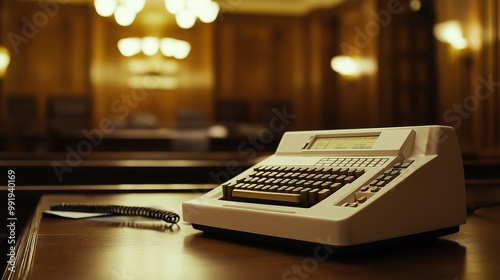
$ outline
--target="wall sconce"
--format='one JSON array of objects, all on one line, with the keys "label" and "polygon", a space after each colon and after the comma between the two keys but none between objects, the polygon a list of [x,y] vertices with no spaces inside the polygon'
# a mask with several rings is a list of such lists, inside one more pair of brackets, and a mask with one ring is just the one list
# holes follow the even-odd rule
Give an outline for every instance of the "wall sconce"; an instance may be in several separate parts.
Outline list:
[{"label": "wall sconce", "polygon": [[457,20],[444,21],[446,22],[439,23],[434,26],[434,35],[439,41],[444,42],[450,44],[453,48],[458,50],[460,49],[464,49],[468,47],[468,41],[464,38],[460,24]]},{"label": "wall sconce", "polygon": [[135,55],[141,52],[148,56],[156,55],[160,51],[165,57],[173,57],[177,59],[183,59],[187,57],[191,49],[189,42],[176,39],[172,38],[160,38],[150,36],[141,38],[137,37],[124,38],[119,40],[117,45],[119,50],[122,55],[126,57],[130,57]]},{"label": "wall sconce", "polygon": [[335,56],[331,61],[330,65],[333,70],[344,76],[352,77],[356,77],[365,74],[373,73],[375,69],[375,66],[372,60],[354,57],[348,56]]},{"label": "wall sconce", "polygon": [[0,45],[0,78],[2,78],[5,76],[8,66],[10,62],[10,54],[7,48],[3,46]]}]

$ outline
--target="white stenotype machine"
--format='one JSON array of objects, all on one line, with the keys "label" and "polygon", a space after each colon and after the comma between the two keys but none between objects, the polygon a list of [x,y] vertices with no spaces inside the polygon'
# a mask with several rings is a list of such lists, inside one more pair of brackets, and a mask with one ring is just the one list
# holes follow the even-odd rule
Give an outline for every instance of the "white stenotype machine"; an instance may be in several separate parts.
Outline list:
[{"label": "white stenotype machine", "polygon": [[268,238],[294,243],[315,244],[320,243],[340,248],[354,248],[360,246],[413,237],[427,236],[434,237],[457,232],[460,225],[466,223],[466,206],[463,168],[460,149],[454,129],[446,126],[416,126],[406,127],[286,132],[274,154],[225,183],[198,198],[183,203],[183,218],[197,229],[210,232],[251,237],[264,240]]}]

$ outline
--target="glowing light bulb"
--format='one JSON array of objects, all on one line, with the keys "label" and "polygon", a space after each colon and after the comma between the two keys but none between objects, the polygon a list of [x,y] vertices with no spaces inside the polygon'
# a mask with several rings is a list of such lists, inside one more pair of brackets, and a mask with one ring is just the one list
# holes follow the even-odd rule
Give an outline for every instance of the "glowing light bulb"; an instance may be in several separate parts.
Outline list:
[{"label": "glowing light bulb", "polygon": [[204,22],[205,23],[210,23],[214,21],[217,17],[220,9],[218,3],[211,1],[207,3],[207,5],[200,12],[200,13],[196,15],[199,17],[200,21]]},{"label": "glowing light bulb", "polygon": [[149,36],[150,37],[144,37],[142,40],[141,48],[143,53],[149,56],[151,56],[155,55],[158,51],[160,47],[159,40],[158,38]]},{"label": "glowing light bulb", "polygon": [[183,59],[187,57],[191,49],[191,45],[188,42],[184,41],[177,40],[177,42],[175,42],[174,53],[173,57],[174,56],[177,59]]},{"label": "glowing light bulb", "polygon": [[360,74],[360,69],[358,64],[353,58],[346,56],[335,56],[331,61],[331,66],[333,70],[341,74],[341,75],[352,76],[356,76]]},{"label": "glowing light bulb", "polygon": [[186,6],[186,0],[165,0],[165,4],[167,11],[171,13],[172,14],[176,14],[184,10]]},{"label": "glowing light bulb", "polygon": [[0,46],[0,77],[3,77],[5,74],[8,66],[10,62],[10,54],[7,48],[3,46]]},{"label": "glowing light bulb", "polygon": [[196,20],[196,17],[191,11],[187,10],[183,10],[175,15],[176,23],[177,21],[178,26],[184,29],[188,29],[192,27],[194,24]]},{"label": "glowing light bulb", "polygon": [[141,39],[136,37],[131,37],[133,38],[128,38],[120,39],[118,42],[118,48],[120,52],[123,56],[129,57],[138,54],[141,50]]},{"label": "glowing light bulb", "polygon": [[136,15],[136,14],[125,6],[118,6],[114,14],[116,22],[121,26],[128,26],[132,24],[135,19]]},{"label": "glowing light bulb", "polygon": [[126,7],[131,11],[137,14],[138,13],[144,8],[146,0],[120,0],[122,5]]},{"label": "glowing light bulb", "polygon": [[440,41],[448,43],[455,49],[465,49],[468,45],[468,41],[464,38],[461,27],[459,22],[455,20],[448,21],[436,24],[434,28],[434,34],[436,38]]},{"label": "glowing light bulb", "polygon": [[98,14],[103,17],[108,17],[112,15],[115,11],[117,7],[117,1],[115,0],[94,0],[94,6]]},{"label": "glowing light bulb", "polygon": [[169,38],[162,38],[160,46],[162,54],[167,57],[172,57],[174,56],[174,52],[176,41],[175,39]]}]

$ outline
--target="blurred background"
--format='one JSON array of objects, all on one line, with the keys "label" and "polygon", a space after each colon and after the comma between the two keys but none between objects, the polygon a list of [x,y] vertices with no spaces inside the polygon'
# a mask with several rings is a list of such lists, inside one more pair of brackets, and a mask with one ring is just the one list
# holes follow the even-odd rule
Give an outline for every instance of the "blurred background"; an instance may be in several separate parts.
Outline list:
[{"label": "blurred background", "polygon": [[500,6],[497,0],[350,0],[165,0],[128,1],[122,0],[0,0],[0,153],[2,159],[59,159],[67,161],[70,153],[83,159],[241,159],[251,165],[258,155],[274,152],[283,131],[437,124],[451,125],[457,129],[465,161],[472,166],[497,163],[500,155]]}]

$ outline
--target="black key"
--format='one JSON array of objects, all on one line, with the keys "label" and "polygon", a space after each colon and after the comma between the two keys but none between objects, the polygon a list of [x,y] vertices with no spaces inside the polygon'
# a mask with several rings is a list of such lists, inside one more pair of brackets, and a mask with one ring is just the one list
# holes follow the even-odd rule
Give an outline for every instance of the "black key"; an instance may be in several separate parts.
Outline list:
[{"label": "black key", "polygon": [[319,191],[317,195],[318,197],[318,202],[320,202],[332,194],[332,192],[328,189],[323,189]]},{"label": "black key", "polygon": [[353,176],[347,176],[344,180],[344,182],[345,184],[352,183],[356,178]]},{"label": "black key", "polygon": [[333,192],[335,192],[340,189],[343,185],[340,183],[334,183],[330,186],[330,190]]}]

